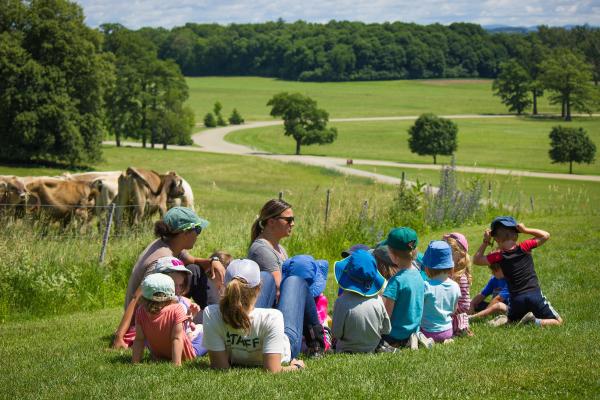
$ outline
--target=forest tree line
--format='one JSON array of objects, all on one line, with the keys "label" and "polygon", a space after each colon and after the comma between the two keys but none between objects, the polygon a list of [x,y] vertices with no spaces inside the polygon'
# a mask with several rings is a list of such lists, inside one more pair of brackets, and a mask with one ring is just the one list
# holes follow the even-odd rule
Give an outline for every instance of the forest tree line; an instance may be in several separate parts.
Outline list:
[{"label": "forest tree line", "polygon": [[536,32],[524,33],[491,33],[476,24],[464,23],[421,25],[400,22],[386,23],[371,23],[336,21],[323,24],[298,21],[290,24],[280,20],[275,22],[224,25],[191,23],[168,30],[163,28],[143,28],[137,31],[157,46],[159,58],[174,60],[186,76],[233,75],[247,75],[306,81],[331,81],[440,78],[495,78],[499,72],[500,64],[514,58],[524,60],[531,58],[532,42],[550,50],[563,47],[581,53],[594,68],[594,81],[600,81],[600,29],[587,26],[578,26],[570,29],[540,26]]}]

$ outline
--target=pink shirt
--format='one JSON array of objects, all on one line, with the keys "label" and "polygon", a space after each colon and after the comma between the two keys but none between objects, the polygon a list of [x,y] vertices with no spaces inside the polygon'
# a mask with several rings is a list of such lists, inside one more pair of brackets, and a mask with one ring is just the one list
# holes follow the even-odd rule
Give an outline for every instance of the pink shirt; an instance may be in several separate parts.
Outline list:
[{"label": "pink shirt", "polygon": [[461,295],[459,298],[457,306],[457,313],[465,313],[469,311],[471,301],[470,300],[470,285],[468,279],[466,275],[462,275],[459,279],[459,284]]},{"label": "pink shirt", "polygon": [[[147,345],[154,357],[165,359],[172,359],[172,347],[171,332],[173,327],[177,324],[186,321],[188,317],[181,304],[177,303],[165,307],[157,314],[151,314],[146,311],[145,307],[141,306],[137,308],[135,319],[136,325],[140,326],[144,334]],[[183,338],[183,346],[182,361],[195,359],[195,352],[191,342],[184,331]]]}]

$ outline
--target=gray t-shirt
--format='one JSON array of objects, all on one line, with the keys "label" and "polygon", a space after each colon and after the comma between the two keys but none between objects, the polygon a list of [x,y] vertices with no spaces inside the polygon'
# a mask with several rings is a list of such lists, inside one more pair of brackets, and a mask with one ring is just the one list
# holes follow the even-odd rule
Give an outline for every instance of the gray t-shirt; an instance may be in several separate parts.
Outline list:
[{"label": "gray t-shirt", "polygon": [[272,246],[264,239],[259,238],[252,243],[248,251],[248,259],[255,261],[259,266],[261,271],[274,272],[281,271],[283,262],[288,258],[287,254],[282,246],[278,245],[278,252],[274,250]]},{"label": "gray t-shirt", "polygon": [[369,297],[364,297],[352,292],[345,291],[342,295],[338,297],[334,305],[332,335],[337,338],[336,352],[344,352],[365,353],[374,351],[381,339],[381,335],[390,333],[391,327],[391,323],[382,300],[379,296]]}]

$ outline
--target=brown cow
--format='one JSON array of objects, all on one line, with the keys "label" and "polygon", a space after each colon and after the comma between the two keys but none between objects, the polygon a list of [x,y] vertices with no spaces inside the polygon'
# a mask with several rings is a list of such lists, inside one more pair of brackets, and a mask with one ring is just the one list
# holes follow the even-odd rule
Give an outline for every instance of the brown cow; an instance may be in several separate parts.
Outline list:
[{"label": "brown cow", "polygon": [[169,172],[163,175],[151,170],[129,167],[125,173],[119,177],[119,186],[117,199],[116,220],[117,227],[121,225],[123,212],[129,214],[131,224],[137,224],[145,217],[150,217],[158,211],[162,217],[167,209],[167,203],[170,198],[176,198],[181,197],[184,193],[181,177],[174,172]]},{"label": "brown cow", "polygon": [[29,201],[33,200],[28,192],[25,184],[20,177],[12,176],[0,176],[0,214],[9,215],[9,210],[15,209],[17,213],[13,214],[19,216],[23,214],[19,210],[24,211],[27,206]]},{"label": "brown cow", "polygon": [[74,218],[86,224],[90,219],[93,214],[89,211],[95,204],[96,191],[90,187],[88,183],[55,179],[42,179],[33,179],[26,187],[30,194],[38,199],[39,206],[39,211],[55,220],[61,221],[64,227]]},{"label": "brown cow", "polygon": [[64,173],[60,176],[65,180],[85,182],[89,184],[91,188],[96,190],[97,194],[95,200],[95,215],[101,218],[104,213],[105,215],[108,206],[114,202],[118,193],[118,181],[122,171],[106,171],[104,172],[91,172],[72,174],[68,173]]}]

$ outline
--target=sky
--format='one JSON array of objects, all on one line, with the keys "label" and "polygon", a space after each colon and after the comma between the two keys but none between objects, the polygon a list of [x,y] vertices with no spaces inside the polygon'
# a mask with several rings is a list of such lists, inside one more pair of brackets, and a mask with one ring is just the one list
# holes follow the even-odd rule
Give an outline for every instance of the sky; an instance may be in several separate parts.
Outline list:
[{"label": "sky", "polygon": [[255,23],[282,19],[287,22],[302,20],[310,22],[326,22],[330,20],[344,20],[370,22],[401,21],[421,24],[463,22],[470,22],[485,25],[534,26],[542,24],[556,26],[589,24],[600,27],[600,0],[412,0],[271,0],[219,0],[215,1],[199,0],[77,0],[84,10],[87,25],[94,27],[106,22],[120,23],[133,30],[145,26],[172,28],[189,22],[200,23]]}]

